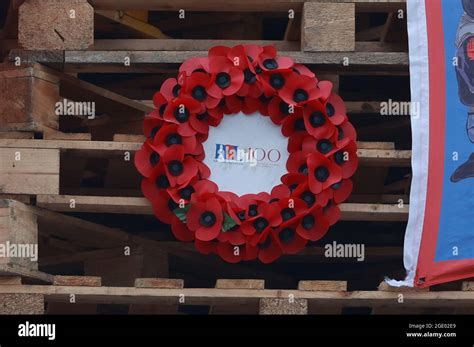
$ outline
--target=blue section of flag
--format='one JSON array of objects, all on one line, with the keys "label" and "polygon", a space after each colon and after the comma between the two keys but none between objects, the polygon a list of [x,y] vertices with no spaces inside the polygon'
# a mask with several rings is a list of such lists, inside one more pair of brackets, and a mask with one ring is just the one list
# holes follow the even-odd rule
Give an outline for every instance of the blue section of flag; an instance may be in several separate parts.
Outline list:
[{"label": "blue section of flag", "polygon": [[[474,151],[474,145],[469,139],[466,128],[469,107],[461,103],[458,91],[458,80],[453,62],[456,55],[457,48],[455,44],[457,30],[463,13],[462,0],[442,0],[445,54],[446,96],[446,114],[445,122],[446,126],[443,188],[439,230],[430,232],[438,232],[435,261],[473,259],[474,255],[474,178],[466,178],[456,182],[452,182],[451,177],[458,167],[467,161],[469,157]],[[457,153],[458,161],[453,160]]]}]

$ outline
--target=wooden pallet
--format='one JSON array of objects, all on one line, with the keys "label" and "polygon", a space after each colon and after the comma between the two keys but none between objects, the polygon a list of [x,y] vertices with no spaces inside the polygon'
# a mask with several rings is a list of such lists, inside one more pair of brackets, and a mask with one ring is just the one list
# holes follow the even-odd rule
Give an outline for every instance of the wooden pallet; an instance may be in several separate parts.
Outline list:
[{"label": "wooden pallet", "polygon": [[[368,313],[376,314],[427,313],[431,312],[450,314],[474,310],[474,294],[472,290],[472,282],[463,282],[461,290],[428,291],[427,289],[382,288],[370,291],[348,291],[346,281],[300,281],[296,289],[265,289],[265,280],[231,279],[218,279],[214,288],[185,288],[183,279],[137,278],[131,287],[112,287],[102,286],[101,277],[79,276],[55,276],[52,285],[24,285],[18,277],[0,277],[0,301],[4,302],[0,309],[0,313],[13,313],[26,311],[40,314],[44,313],[43,302],[47,304],[46,314],[84,314],[97,313],[98,305],[123,305],[129,314],[173,314],[192,311],[196,306],[210,314],[314,314],[329,314],[350,313],[352,310],[366,308]],[[26,302],[20,302],[21,298],[30,299]]]},{"label": "wooden pallet", "polygon": [[[287,28],[281,34],[281,39],[262,43],[274,44],[282,49],[310,52],[344,51],[348,52],[359,51],[381,52],[386,51],[407,51],[406,41],[400,40],[406,30],[405,0],[389,0],[369,1],[365,0],[339,1],[316,0],[300,1],[242,1],[237,4],[231,4],[226,1],[208,1],[198,4],[192,1],[158,2],[112,2],[67,0],[60,3],[51,1],[30,1],[21,5],[22,1],[12,1],[9,21],[18,20],[17,36],[18,42],[13,39],[8,41],[9,48],[19,46],[28,50],[83,50],[89,48],[99,51],[104,50],[134,50],[185,51],[202,50],[220,44],[225,40],[239,39],[254,43],[255,33],[261,32],[265,18],[280,18]],[[177,27],[184,30],[184,35],[187,36],[186,27],[195,35],[202,30],[202,34],[217,33],[202,28],[203,22],[208,25],[221,26],[218,35],[221,39],[201,39],[196,42],[195,38],[173,40],[173,34]],[[371,25],[369,14],[384,14],[382,24]],[[156,21],[150,14],[151,10],[163,12]],[[67,15],[71,9],[78,14],[74,19]],[[74,34],[70,33],[67,27],[72,24],[76,27]],[[199,13],[203,11],[211,12],[204,16]],[[102,39],[113,34],[114,39]],[[183,25],[183,14],[187,21]],[[65,15],[58,18],[57,13]],[[165,15],[171,11],[172,15]],[[172,33],[167,35],[163,31]]]},{"label": "wooden pallet", "polygon": [[[40,1],[47,9],[37,12],[39,1],[13,0],[9,9],[0,46],[5,62],[0,68],[0,169],[0,239],[37,242],[41,250],[37,265],[9,259],[0,268],[0,307],[10,307],[5,313],[42,313],[45,301],[48,313],[149,313],[196,312],[196,307],[189,309],[188,305],[203,305],[205,313],[351,313],[354,307],[363,307],[364,312],[396,312],[401,306],[394,304],[400,293],[374,290],[384,276],[403,278],[402,246],[409,205],[411,146],[409,115],[381,116],[381,102],[410,100],[406,26],[406,17],[398,19],[400,9],[405,16],[405,0],[285,0],[201,1],[95,0],[74,2],[81,16],[76,35],[70,35],[67,15],[55,27],[64,40],[55,33],[36,40],[34,30],[51,24],[43,18],[65,6],[71,8],[69,1]],[[217,257],[200,255],[191,244],[175,241],[166,227],[156,222],[149,205],[140,192],[140,177],[133,166],[133,155],[143,142],[142,125],[144,115],[154,109],[150,98],[164,79],[176,75],[179,64],[189,57],[205,55],[208,48],[217,44],[233,45],[240,43],[274,44],[283,53],[312,68],[320,79],[329,79],[346,102],[350,120],[358,129],[360,166],[354,180],[354,191],[349,201],[341,206],[343,220],[328,232],[328,239],[308,247],[302,253],[283,257],[270,267],[256,263],[226,264]],[[407,293],[409,305],[417,306],[414,312],[427,312],[452,303],[459,308],[472,302],[471,294],[456,288],[448,291]],[[326,258],[324,245],[334,240],[343,243],[364,243],[366,259],[361,265],[351,259]],[[97,117],[93,120],[55,115],[53,105],[64,100],[96,102]],[[267,40],[262,30],[273,21],[285,22],[280,38]],[[67,300],[72,290],[81,304],[73,306]],[[179,21],[175,18],[181,9],[185,9],[187,21]],[[31,20],[17,24],[19,10]],[[178,293],[185,293],[186,304],[176,303]],[[213,31],[200,26],[204,18]],[[295,303],[288,305],[289,294],[295,295]],[[295,10],[295,17],[288,20],[289,10]],[[131,248],[131,255],[124,258],[124,250]],[[52,275],[82,275],[78,277],[61,277]],[[30,303],[31,309],[21,306],[22,302]],[[243,280],[220,280],[226,278],[247,278]],[[131,65],[123,64],[128,57]]]}]

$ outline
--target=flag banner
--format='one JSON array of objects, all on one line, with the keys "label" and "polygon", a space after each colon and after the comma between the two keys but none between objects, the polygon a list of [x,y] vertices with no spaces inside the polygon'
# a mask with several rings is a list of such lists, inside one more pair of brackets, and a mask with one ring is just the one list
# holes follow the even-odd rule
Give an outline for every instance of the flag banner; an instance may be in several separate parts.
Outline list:
[{"label": "flag banner", "polygon": [[474,0],[407,0],[411,87],[411,102],[417,104],[420,114],[412,114],[413,155],[412,160],[413,175],[410,199],[410,211],[404,247],[404,261],[408,276],[405,281],[389,281],[389,284],[424,287],[474,276]]}]

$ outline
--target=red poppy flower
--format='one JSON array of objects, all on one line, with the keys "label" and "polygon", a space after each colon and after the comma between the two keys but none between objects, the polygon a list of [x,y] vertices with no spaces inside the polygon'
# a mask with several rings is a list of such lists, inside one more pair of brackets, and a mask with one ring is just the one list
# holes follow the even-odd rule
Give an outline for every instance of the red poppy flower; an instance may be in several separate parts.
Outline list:
[{"label": "red poppy flower", "polygon": [[260,56],[263,51],[263,49],[261,46],[252,44],[247,44],[249,45],[244,45],[244,49],[247,56],[249,60],[252,64],[254,67],[257,64]]},{"label": "red poppy flower", "polygon": [[150,174],[149,177],[142,179],[141,184],[141,188],[144,195],[150,201],[155,199],[159,192],[170,188],[170,183],[167,177],[165,169],[161,160],[153,169]]},{"label": "red poppy flower", "polygon": [[308,170],[309,186],[310,190],[314,193],[317,194],[331,185],[340,181],[342,177],[342,173],[341,169],[338,164],[335,163],[318,152],[314,152],[309,155],[307,159]]},{"label": "red poppy flower", "polygon": [[306,245],[308,240],[304,238],[297,233],[297,229],[296,225],[291,225],[283,226],[276,231],[278,238],[279,244],[282,249],[284,254],[294,254],[300,252]]},{"label": "red poppy flower", "polygon": [[254,98],[249,96],[246,96],[242,104],[242,112],[245,114],[249,115],[259,111],[260,107],[261,107],[261,103],[258,98]]},{"label": "red poppy flower", "polygon": [[156,114],[157,118],[163,118],[164,112],[165,109],[168,102],[168,101],[164,95],[160,92],[156,92],[153,97],[153,103],[155,108],[157,112]]},{"label": "red poppy flower", "polygon": [[[262,73],[258,77],[261,83],[263,89],[263,93],[267,96],[273,96],[277,93],[285,88],[291,80],[291,77],[294,72],[288,69],[289,70],[275,70]],[[288,104],[295,104],[292,102]]]},{"label": "red poppy flower", "polygon": [[[175,98],[179,97],[182,91],[181,89],[182,89],[180,84],[178,84],[178,80],[175,78],[169,78],[165,80],[161,86],[160,91],[161,95],[168,101],[170,101]],[[154,103],[155,103],[155,98],[153,99]]]},{"label": "red poppy flower", "polygon": [[332,198],[335,203],[338,204],[346,200],[350,195],[352,191],[353,185],[351,180],[347,179],[344,179],[332,185],[331,186],[329,190],[329,198]]},{"label": "red poppy flower", "polygon": [[342,172],[342,178],[348,178],[352,176],[355,172],[357,168],[358,164],[358,160],[356,143],[353,141],[348,141],[343,147],[338,150],[334,152],[333,157],[335,163],[341,168]]},{"label": "red poppy flower", "polygon": [[247,261],[252,260],[256,258],[258,254],[258,247],[252,247],[248,245],[234,245],[228,242],[219,242],[216,248],[217,254],[225,261],[229,263],[237,263],[243,260]]},{"label": "red poppy flower", "polygon": [[183,136],[178,133],[178,125],[168,123],[167,125],[163,126],[159,129],[151,146],[162,156],[168,149],[179,145],[183,146],[185,154],[190,154],[195,153],[197,144],[196,143],[196,138],[194,135],[190,136]]},{"label": "red poppy flower", "polygon": [[331,123],[335,125],[338,125],[344,122],[347,118],[345,105],[342,99],[336,94],[332,93],[327,100],[324,105],[326,114]]},{"label": "red poppy flower", "polygon": [[333,124],[329,119],[325,111],[323,104],[318,101],[311,101],[305,106],[304,111],[304,121],[307,132],[317,139],[328,138],[336,132],[336,128]]},{"label": "red poppy flower", "polygon": [[295,198],[289,197],[288,198],[280,199],[277,204],[279,209],[279,213],[282,219],[280,227],[285,227],[290,225],[294,223],[299,219],[307,212],[308,208],[306,204],[303,200]]},{"label": "red poppy flower", "polygon": [[287,148],[289,153],[291,153],[303,150],[303,142],[309,138],[310,139],[314,139],[313,137],[309,135],[305,132],[296,132],[290,136],[288,140],[288,144]]},{"label": "red poppy flower", "polygon": [[287,137],[291,136],[292,135],[297,132],[306,132],[305,126],[304,119],[300,112],[296,112],[287,117],[283,120],[282,127],[282,134]]},{"label": "red poppy flower", "polygon": [[208,166],[202,162],[198,162],[198,171],[200,179],[205,179],[209,178],[210,174],[211,174],[210,170]]},{"label": "red poppy flower", "polygon": [[221,242],[227,242],[232,245],[240,245],[245,244],[246,240],[246,239],[245,235],[243,235],[239,226],[238,225],[233,228],[224,232],[219,235],[218,240]]},{"label": "red poppy flower", "polygon": [[257,244],[257,248],[259,249],[258,258],[262,263],[267,264],[274,262],[277,259],[283,254],[283,251],[277,235],[273,230],[268,229],[263,233],[261,234]]},{"label": "red poppy flower", "polygon": [[164,119],[168,122],[170,122],[178,125],[178,133],[184,136],[190,136],[195,134],[197,132],[190,125],[189,119],[192,115],[196,115],[202,112],[201,104],[197,101],[191,98],[187,97],[179,97],[169,102],[166,108],[164,115]]},{"label": "red poppy flower", "polygon": [[301,109],[294,106],[288,104],[282,100],[277,96],[275,96],[269,101],[268,106],[268,113],[273,122],[278,125],[288,118],[292,115],[301,115]]},{"label": "red poppy flower", "polygon": [[186,215],[188,228],[191,230],[195,231],[195,238],[202,241],[209,241],[217,238],[221,231],[223,219],[223,213],[221,205],[216,197],[211,197],[204,202],[197,202],[191,205]]},{"label": "red poppy flower", "polygon": [[224,96],[233,95],[241,88],[244,80],[244,73],[238,68],[228,59],[225,57],[216,56],[218,57],[210,57],[210,68],[212,75],[212,82],[206,91],[212,97],[220,99]]},{"label": "red poppy flower", "polygon": [[173,234],[177,240],[185,242],[193,241],[195,239],[194,234],[194,232],[189,229],[185,223],[183,223],[176,215],[172,218],[171,223],[171,229]]},{"label": "red poppy flower", "polygon": [[217,244],[218,244],[217,240],[206,241],[202,241],[196,238],[194,244],[196,249],[201,253],[206,255],[216,253]]},{"label": "red poppy flower", "polygon": [[282,100],[289,104],[296,105],[303,105],[312,100],[318,99],[321,95],[321,91],[316,84],[315,79],[307,76],[292,73],[286,80],[284,87],[277,91]]},{"label": "red poppy flower", "polygon": [[163,120],[155,117],[149,116],[148,116],[144,118],[143,128],[144,134],[147,138],[153,141],[156,134],[164,124]]},{"label": "red poppy flower", "polygon": [[326,217],[323,213],[322,208],[313,208],[310,213],[306,214],[303,218],[301,218],[296,228],[297,234],[304,239],[311,241],[317,241],[323,237],[327,232],[329,228],[329,223]]},{"label": "red poppy flower", "polygon": [[225,57],[227,58],[231,50],[231,47],[220,45],[212,47],[208,51],[208,56],[211,57]]},{"label": "red poppy flower", "polygon": [[328,200],[330,196],[328,190],[324,190],[317,194],[314,194],[309,188],[308,183],[303,183],[299,188],[292,193],[291,197],[300,199],[304,201],[308,209],[312,208],[316,206],[323,207],[327,205]]},{"label": "red poppy flower", "polygon": [[135,153],[134,160],[135,166],[141,174],[145,177],[149,177],[153,171],[154,167],[156,167],[160,161],[160,156],[150,145],[148,141],[143,143],[140,150]]},{"label": "red poppy flower", "polygon": [[334,225],[341,217],[341,212],[338,206],[331,200],[329,200],[328,204],[323,208],[323,212],[330,226]]},{"label": "red poppy flower", "polygon": [[211,193],[216,193],[218,189],[217,185],[214,182],[203,179],[199,179],[195,175],[186,186],[177,187],[168,189],[168,192],[175,202],[179,203],[182,202],[186,204],[192,201],[196,201],[200,195]]},{"label": "red poppy flower", "polygon": [[325,101],[330,97],[333,87],[333,83],[330,81],[319,81],[317,84],[317,86],[320,91],[319,99],[323,101]]},{"label": "red poppy flower", "polygon": [[264,46],[263,49],[258,58],[258,64],[261,69],[265,71],[268,71],[280,69],[289,69],[293,67],[294,63],[292,58],[288,57],[277,57],[277,49],[273,46]]},{"label": "red poppy flower", "polygon": [[285,184],[281,184],[272,188],[272,190],[270,194],[271,196],[271,201],[275,199],[279,200],[282,199],[288,198],[290,196],[291,192],[290,188],[286,185]]},{"label": "red poppy flower", "polygon": [[242,233],[245,235],[250,236],[250,244],[255,245],[258,241],[260,236],[264,231],[273,227],[276,227],[281,224],[282,219],[279,213],[278,207],[274,204],[261,204],[258,208],[258,214],[253,218],[249,218],[244,221],[241,225]]},{"label": "red poppy flower", "polygon": [[344,122],[337,126],[337,140],[338,146],[340,146],[339,142],[343,142],[347,139],[349,139],[355,142],[357,137],[356,131],[355,129],[350,122],[346,119]]},{"label": "red poppy flower", "polygon": [[243,97],[248,96],[253,98],[257,98],[262,95],[263,91],[262,87],[260,83],[257,83],[257,78],[255,74],[249,68],[243,71],[244,75],[244,82],[241,87],[237,93],[238,96],[242,96]]},{"label": "red poppy flower", "polygon": [[297,151],[299,152],[294,152],[290,154],[289,158],[286,164],[286,167],[289,173],[296,173],[308,176],[308,170],[307,159],[311,152],[301,151]]},{"label": "red poppy flower", "polygon": [[216,107],[219,103],[220,99],[208,95],[206,90],[211,82],[211,77],[207,73],[199,72],[194,72],[188,77],[186,81],[185,90],[186,94],[190,96],[195,100],[203,104],[207,109]]},{"label": "red poppy flower", "polygon": [[172,220],[176,217],[174,210],[178,209],[179,205],[173,200],[165,190],[159,190],[157,195],[156,195],[151,199],[151,203],[154,214],[158,219],[164,223],[171,224]]},{"label": "red poppy flower", "polygon": [[311,136],[308,136],[303,139],[302,146],[302,150],[308,152],[312,152],[316,151],[328,157],[332,155],[337,152],[340,147],[338,147],[336,139],[337,134],[335,132],[331,137],[327,138],[323,138],[317,139]]},{"label": "red poppy flower", "polygon": [[186,185],[190,182],[192,178],[196,176],[198,172],[198,163],[193,157],[189,156],[185,156],[183,146],[173,146],[164,153],[162,157],[163,165],[171,187],[181,186]]},{"label": "red poppy flower", "polygon": [[209,59],[206,57],[194,57],[189,59],[188,59],[182,63],[179,69],[180,74],[184,72],[185,73],[187,77],[188,76],[195,72],[210,72],[209,69]]},{"label": "red poppy flower", "polygon": [[230,95],[232,96],[227,96],[225,97],[226,109],[227,109],[225,113],[231,114],[235,114],[241,111],[242,110],[244,98],[240,97],[236,95]]},{"label": "red poppy flower", "polygon": [[311,78],[314,78],[317,83],[317,80],[314,73],[309,69],[305,66],[300,64],[297,64],[293,66],[292,70],[301,75],[307,76]]}]

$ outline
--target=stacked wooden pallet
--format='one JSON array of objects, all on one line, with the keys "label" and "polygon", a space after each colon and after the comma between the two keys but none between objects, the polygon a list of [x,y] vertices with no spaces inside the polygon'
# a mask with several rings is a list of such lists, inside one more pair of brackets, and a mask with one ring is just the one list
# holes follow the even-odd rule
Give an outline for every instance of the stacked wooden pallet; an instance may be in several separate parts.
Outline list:
[{"label": "stacked wooden pallet", "polygon": [[[344,282],[300,282],[297,290],[265,289],[262,281],[218,282],[215,288],[205,288],[220,278],[263,278],[271,288],[292,288],[303,279],[343,279],[354,288],[374,289],[384,275],[402,275],[401,250],[404,228],[408,215],[410,168],[410,116],[380,116],[381,104],[391,99],[403,101],[409,100],[409,87],[405,3],[401,0],[327,0],[163,1],[102,0],[28,1],[12,0],[6,17],[1,44],[5,60],[0,69],[0,232],[4,241],[39,243],[40,255],[37,265],[7,258],[0,266],[0,273],[17,279],[5,279],[0,289],[0,299],[14,293],[42,298],[48,303],[48,312],[97,312],[97,303],[131,304],[127,312],[141,312],[145,303],[157,303],[157,312],[166,312],[163,303],[170,303],[176,313],[176,296],[184,292],[186,303],[212,305],[212,312],[237,313],[241,303],[252,303],[250,312],[271,312],[274,307],[282,312],[341,312],[342,306],[393,307],[397,295],[391,292],[347,291]],[[165,78],[176,75],[178,64],[189,57],[204,55],[209,47],[221,44],[232,45],[238,43],[273,44],[300,63],[307,64],[322,79],[330,79],[347,102],[349,117],[358,130],[361,166],[355,178],[355,189],[350,201],[341,206],[343,220],[333,233],[338,242],[357,242],[366,244],[366,259],[363,270],[350,260],[327,259],[324,255],[324,243],[312,245],[301,254],[285,257],[273,267],[263,267],[258,264],[228,265],[215,258],[198,255],[192,246],[174,241],[167,228],[153,220],[150,207],[140,192],[140,178],[133,165],[133,155],[143,142],[142,123],[144,115],[152,110],[151,97]],[[55,106],[65,100],[95,102],[95,117],[56,115]],[[138,281],[158,288],[133,287],[135,278],[181,278],[195,288],[183,288],[182,281]],[[65,299],[72,292],[91,306],[74,311]],[[424,306],[438,294],[409,293],[415,305]],[[265,30],[269,23],[284,23],[280,37],[269,37]],[[103,286],[88,277],[61,280],[49,274],[100,276]],[[301,305],[285,306],[285,300],[291,293]],[[459,293],[463,303],[471,302],[471,293]],[[447,305],[449,294],[442,294],[440,306]],[[30,286],[30,282],[50,283]],[[278,24],[270,27],[278,32]]]},{"label": "stacked wooden pallet", "polygon": [[[182,279],[137,278],[132,287],[112,287],[102,286],[100,277],[74,276],[55,276],[52,285],[33,285],[21,284],[21,279],[13,277],[3,278],[0,288],[0,299],[8,305],[0,305],[0,313],[12,313],[11,305],[15,306],[19,312],[38,314],[42,314],[44,310],[42,303],[47,303],[47,314],[89,314],[104,310],[104,305],[123,305],[128,314],[173,314],[184,313],[191,307],[200,307],[202,312],[213,314],[336,314],[353,312],[382,313],[416,314],[439,313],[449,314],[473,312],[474,295],[472,282],[463,282],[461,290],[443,289],[435,291],[408,288],[386,289],[383,282],[378,291],[347,291],[347,283],[343,281],[300,281],[296,289],[265,289],[265,280],[218,279],[214,288],[185,288]],[[19,296],[28,298],[27,305],[19,301]]]}]

